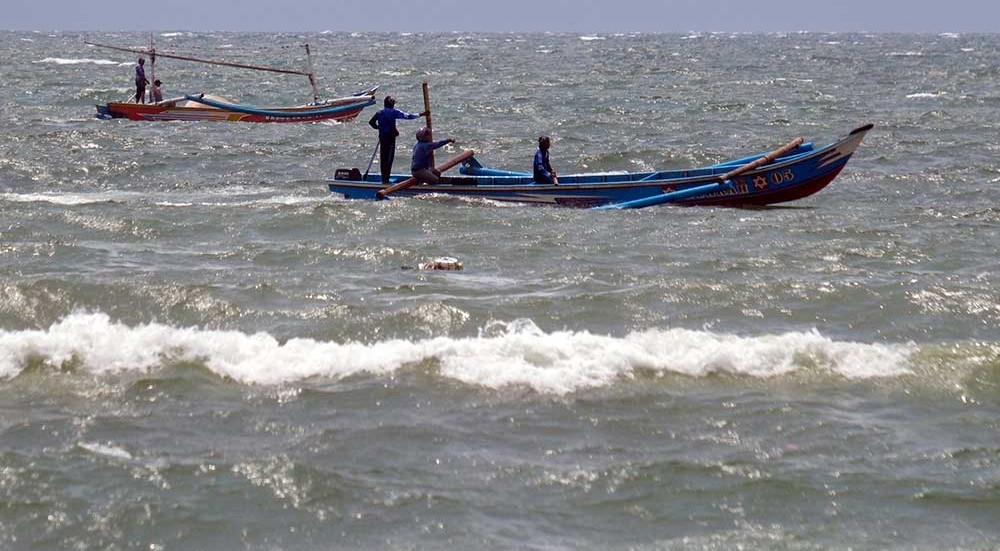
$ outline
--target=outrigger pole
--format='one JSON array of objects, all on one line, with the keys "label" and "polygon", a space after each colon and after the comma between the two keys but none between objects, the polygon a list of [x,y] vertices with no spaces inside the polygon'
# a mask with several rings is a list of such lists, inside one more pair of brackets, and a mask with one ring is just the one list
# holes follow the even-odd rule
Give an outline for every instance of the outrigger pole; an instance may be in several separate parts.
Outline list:
[{"label": "outrigger pole", "polygon": [[156,56],[174,59],[231,67],[273,72],[278,73],[304,75],[308,77],[312,88],[314,103],[319,102],[319,96],[312,65],[309,44],[304,44],[307,53],[308,71],[303,71],[291,69],[286,69],[212,60],[177,54],[158,52],[151,46],[147,49],[121,47],[84,41],[88,45],[115,50],[147,55],[154,59]]}]

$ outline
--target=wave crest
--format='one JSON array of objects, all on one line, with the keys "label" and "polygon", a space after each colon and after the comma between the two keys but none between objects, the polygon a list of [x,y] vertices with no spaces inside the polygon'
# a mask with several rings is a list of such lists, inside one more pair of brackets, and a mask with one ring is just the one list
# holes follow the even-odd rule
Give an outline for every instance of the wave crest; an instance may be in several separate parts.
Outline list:
[{"label": "wave crest", "polygon": [[806,369],[824,370],[849,378],[887,377],[907,373],[912,346],[836,342],[814,331],[747,337],[681,329],[646,329],[619,337],[572,331],[544,332],[528,319],[490,325],[473,338],[440,337],[420,340],[390,340],[371,343],[338,343],[296,338],[283,342],[268,334],[175,327],[154,323],[130,327],[102,313],[76,313],[41,331],[0,331],[0,377],[15,377],[34,358],[55,366],[71,365],[96,374],[155,369],[165,363],[182,361],[199,362],[218,375],[248,384],[276,385],[315,377],[339,379],[360,374],[385,375],[418,362],[437,361],[441,375],[467,384],[495,388],[523,385],[543,393],[564,394],[584,389],[608,386],[623,378],[634,378],[638,373],[677,374],[699,377],[720,373],[766,378]]}]

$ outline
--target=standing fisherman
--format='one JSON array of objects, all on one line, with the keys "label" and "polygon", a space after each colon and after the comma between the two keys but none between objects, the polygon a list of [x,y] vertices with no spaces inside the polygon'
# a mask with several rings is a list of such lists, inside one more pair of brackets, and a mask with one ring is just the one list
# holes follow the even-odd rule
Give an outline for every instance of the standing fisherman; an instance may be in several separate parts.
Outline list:
[{"label": "standing fisherman", "polygon": [[396,119],[410,120],[427,115],[426,111],[419,114],[411,114],[395,109],[395,99],[391,96],[386,96],[384,100],[384,108],[376,113],[369,121],[369,125],[379,131],[379,145],[381,178],[383,184],[388,184],[394,159],[395,149],[395,140],[399,133],[396,126]]},{"label": "standing fisherman", "polygon": [[145,89],[149,82],[146,77],[144,68],[145,60],[144,58],[139,58],[138,63],[135,67],[135,76],[136,94],[135,99],[136,103],[145,103]]}]

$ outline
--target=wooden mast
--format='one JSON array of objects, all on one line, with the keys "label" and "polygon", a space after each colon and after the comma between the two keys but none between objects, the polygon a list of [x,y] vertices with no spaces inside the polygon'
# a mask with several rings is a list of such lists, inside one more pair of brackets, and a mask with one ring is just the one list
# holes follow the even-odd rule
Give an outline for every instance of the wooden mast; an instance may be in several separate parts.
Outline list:
[{"label": "wooden mast", "polygon": [[154,34],[150,33],[150,44],[149,48],[150,56],[150,78],[149,82],[152,83],[156,81],[155,72],[155,68],[156,54],[153,35]]},{"label": "wooden mast", "polygon": [[[422,84],[423,99],[424,103],[424,108],[426,120],[426,127],[428,131],[429,140],[433,142],[432,119],[430,107],[429,92],[428,82],[424,81]],[[430,166],[434,166],[435,162],[433,149],[430,154]]]},{"label": "wooden mast", "polygon": [[307,58],[307,67],[308,71],[307,75],[313,92],[313,103],[315,104],[319,102],[319,96],[313,67],[311,57],[310,45],[307,43],[303,44],[305,49]]}]

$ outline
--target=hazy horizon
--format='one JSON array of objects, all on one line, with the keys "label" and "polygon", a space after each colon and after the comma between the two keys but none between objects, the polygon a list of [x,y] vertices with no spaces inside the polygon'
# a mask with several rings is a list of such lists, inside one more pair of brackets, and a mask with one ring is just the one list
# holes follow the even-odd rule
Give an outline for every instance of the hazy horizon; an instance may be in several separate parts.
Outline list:
[{"label": "hazy horizon", "polygon": [[90,31],[289,32],[634,32],[993,32],[1000,31],[1000,2],[981,0],[955,0],[951,2],[843,0],[834,3],[807,5],[786,0],[760,0],[752,3],[733,0],[620,0],[613,2],[507,0],[501,3],[476,0],[439,0],[422,4],[397,0],[384,0],[378,3],[356,0],[344,0],[333,4],[319,0],[304,0],[284,5],[256,0],[233,2],[202,3],[195,0],[178,0],[169,4],[170,9],[146,8],[147,4],[114,0],[96,0],[86,3],[68,0],[13,1],[0,25],[4,30],[54,32]]}]

